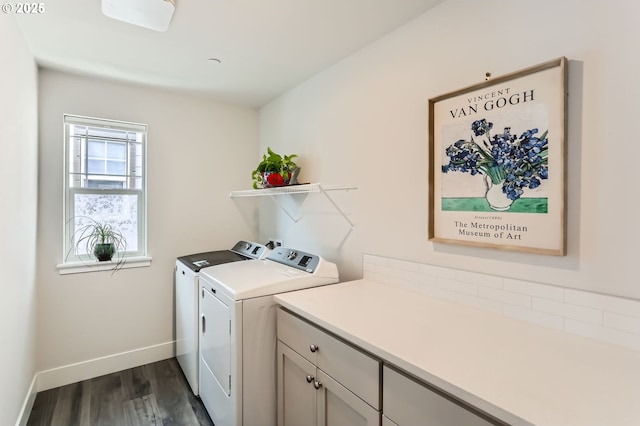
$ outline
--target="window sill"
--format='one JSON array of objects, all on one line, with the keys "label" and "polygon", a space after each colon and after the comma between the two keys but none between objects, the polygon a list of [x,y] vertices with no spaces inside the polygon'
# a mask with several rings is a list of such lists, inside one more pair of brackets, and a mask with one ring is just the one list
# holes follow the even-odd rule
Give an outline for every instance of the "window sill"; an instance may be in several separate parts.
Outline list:
[{"label": "window sill", "polygon": [[[96,261],[94,262],[76,262],[60,264],[57,265],[58,273],[61,275],[81,273],[105,271],[111,271],[118,263],[114,261],[106,262],[100,262]],[[117,268],[122,269],[127,269],[132,268],[147,267],[151,265],[152,257],[140,256],[138,257],[127,257],[122,265]]]}]

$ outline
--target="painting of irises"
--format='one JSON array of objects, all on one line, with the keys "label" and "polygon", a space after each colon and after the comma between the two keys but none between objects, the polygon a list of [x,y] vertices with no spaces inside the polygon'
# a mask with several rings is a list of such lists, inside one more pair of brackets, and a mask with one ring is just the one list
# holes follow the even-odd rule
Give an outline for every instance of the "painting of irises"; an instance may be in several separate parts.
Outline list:
[{"label": "painting of irises", "polygon": [[429,196],[428,236],[430,241],[542,254],[561,255],[566,254],[566,147],[568,114],[567,59],[562,57],[429,98],[428,192]]},{"label": "painting of irises", "polygon": [[503,194],[512,201],[519,199],[527,188],[535,189],[541,185],[543,180],[548,179],[548,131],[539,134],[538,128],[528,129],[519,134],[512,134],[511,127],[505,127],[501,133],[491,134],[493,123],[483,119],[474,121],[471,125],[471,135],[468,140],[460,139],[446,148],[446,153],[450,163],[442,165],[442,173],[455,172],[469,173],[473,175],[482,174],[488,177],[493,185],[499,185]]}]

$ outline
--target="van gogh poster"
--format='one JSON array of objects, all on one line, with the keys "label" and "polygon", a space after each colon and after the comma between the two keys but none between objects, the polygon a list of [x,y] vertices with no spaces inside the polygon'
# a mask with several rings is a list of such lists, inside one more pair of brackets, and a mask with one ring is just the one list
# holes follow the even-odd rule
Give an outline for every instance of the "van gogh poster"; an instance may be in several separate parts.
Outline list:
[{"label": "van gogh poster", "polygon": [[430,159],[429,182],[430,215],[429,220],[429,238],[433,241],[559,255],[565,255],[565,185],[566,93],[566,58],[561,58],[429,100],[429,151]]}]

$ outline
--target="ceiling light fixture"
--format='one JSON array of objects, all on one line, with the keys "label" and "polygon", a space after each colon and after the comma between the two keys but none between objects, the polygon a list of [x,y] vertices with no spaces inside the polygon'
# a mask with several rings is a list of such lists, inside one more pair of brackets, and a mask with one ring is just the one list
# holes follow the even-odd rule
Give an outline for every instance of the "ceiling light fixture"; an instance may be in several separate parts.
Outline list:
[{"label": "ceiling light fixture", "polygon": [[175,0],[102,0],[102,13],[110,18],[114,19],[153,30],[162,32],[167,31],[175,9]]}]

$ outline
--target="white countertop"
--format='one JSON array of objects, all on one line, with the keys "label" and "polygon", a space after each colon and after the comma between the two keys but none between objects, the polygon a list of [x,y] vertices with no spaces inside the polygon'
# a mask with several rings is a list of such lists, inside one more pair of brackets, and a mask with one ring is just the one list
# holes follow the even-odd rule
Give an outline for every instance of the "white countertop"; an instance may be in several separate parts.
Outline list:
[{"label": "white countertop", "polygon": [[516,425],[559,426],[640,426],[640,352],[567,333],[534,325],[469,307],[435,299],[410,290],[366,280],[358,280],[273,296],[281,305],[394,365],[509,423]]}]

